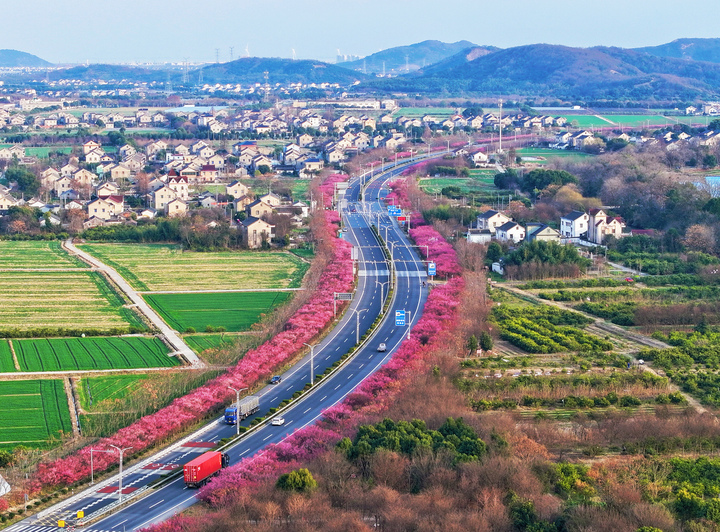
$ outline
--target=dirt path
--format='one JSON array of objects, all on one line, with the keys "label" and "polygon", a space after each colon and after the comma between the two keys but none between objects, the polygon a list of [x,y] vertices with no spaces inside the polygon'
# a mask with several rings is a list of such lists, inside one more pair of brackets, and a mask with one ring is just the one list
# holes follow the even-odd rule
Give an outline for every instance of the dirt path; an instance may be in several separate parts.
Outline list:
[{"label": "dirt path", "polygon": [[65,249],[93,267],[107,275],[127,296],[158,330],[159,329],[167,342],[175,352],[169,355],[180,354],[195,368],[205,367],[204,363],[182,339],[177,332],[170,328],[159,316],[116,270],[106,265],[94,257],[79,249],[69,239],[62,243]]},{"label": "dirt path", "polygon": [[20,372],[21,370],[17,356],[13,345],[12,340],[8,339],[8,342],[12,356],[14,365],[17,371]]}]

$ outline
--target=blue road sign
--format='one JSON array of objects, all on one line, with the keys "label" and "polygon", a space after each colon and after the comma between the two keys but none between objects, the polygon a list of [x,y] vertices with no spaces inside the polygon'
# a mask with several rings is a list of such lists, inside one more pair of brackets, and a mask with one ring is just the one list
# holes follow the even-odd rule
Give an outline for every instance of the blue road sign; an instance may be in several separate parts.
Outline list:
[{"label": "blue road sign", "polygon": [[428,276],[435,276],[436,274],[436,263],[432,262],[429,262],[428,265]]},{"label": "blue road sign", "polygon": [[401,327],[406,325],[406,321],[405,323],[406,317],[405,310],[397,310],[395,313],[395,324],[397,327]]}]

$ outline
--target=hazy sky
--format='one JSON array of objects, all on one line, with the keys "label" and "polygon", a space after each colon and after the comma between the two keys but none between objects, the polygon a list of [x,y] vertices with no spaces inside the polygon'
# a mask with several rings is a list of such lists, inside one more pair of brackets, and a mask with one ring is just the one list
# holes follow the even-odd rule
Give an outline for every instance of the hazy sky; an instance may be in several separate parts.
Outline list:
[{"label": "hazy sky", "polygon": [[720,2],[716,0],[602,0],[595,2],[576,0],[362,0],[264,0],[252,2],[244,0],[25,0],[6,7],[2,16],[0,47],[27,51],[54,63],[113,62],[214,61],[217,47],[220,61],[229,61],[231,45],[236,58],[245,55],[246,46],[252,56],[292,57],[293,48],[297,57],[334,61],[337,48],[344,54],[368,55],[382,49],[432,39],[453,42],[464,39],[479,44],[507,47],[540,42],[573,46],[605,45],[631,47],[661,44],[682,37],[720,37]]}]

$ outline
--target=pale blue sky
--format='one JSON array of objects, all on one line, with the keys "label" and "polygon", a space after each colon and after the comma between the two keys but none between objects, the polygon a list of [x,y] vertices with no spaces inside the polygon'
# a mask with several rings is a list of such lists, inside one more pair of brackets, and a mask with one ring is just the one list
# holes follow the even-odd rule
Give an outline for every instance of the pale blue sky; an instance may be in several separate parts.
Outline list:
[{"label": "pale blue sky", "polygon": [[298,57],[334,61],[337,49],[346,54],[368,55],[381,49],[433,39],[451,42],[465,39],[475,43],[507,47],[541,42],[574,46],[601,45],[631,47],[661,44],[682,37],[720,37],[720,2],[716,0],[602,0],[595,2],[579,0],[363,0],[261,0],[253,2],[242,0],[25,0],[6,7],[2,17],[0,47],[22,50],[56,63],[113,62],[211,61],[215,61],[215,49],[219,48],[220,61],[230,60],[230,46],[234,46],[234,58],[243,56],[247,46],[252,56],[292,57],[292,48]]}]

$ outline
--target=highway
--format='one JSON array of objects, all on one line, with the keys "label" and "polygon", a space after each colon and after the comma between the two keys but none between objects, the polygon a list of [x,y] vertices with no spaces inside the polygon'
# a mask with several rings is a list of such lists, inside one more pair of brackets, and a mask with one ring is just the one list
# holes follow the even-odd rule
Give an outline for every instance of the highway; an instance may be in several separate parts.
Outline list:
[{"label": "highway", "polygon": [[[269,444],[280,442],[290,433],[315,422],[324,410],[343,400],[360,383],[387,361],[408,333],[409,328],[395,326],[395,310],[406,310],[410,326],[419,319],[427,294],[424,287],[425,267],[395,221],[389,217],[378,199],[387,191],[382,185],[407,165],[403,164],[379,176],[366,186],[364,203],[358,202],[361,187],[360,178],[351,180],[343,204],[344,238],[358,247],[358,287],[348,310],[331,333],[314,348],[314,374],[321,374],[355,344],[358,324],[361,335],[369,328],[382,309],[381,294],[387,297],[390,271],[384,253],[370,226],[370,221],[380,224],[382,234],[392,248],[396,274],[396,290],[386,318],[371,337],[350,361],[329,377],[316,384],[313,389],[283,413],[286,423],[282,426],[261,425],[227,450],[231,464],[260,452]],[[124,471],[122,485],[125,496],[142,494],[134,502],[117,509],[111,514],[82,529],[90,531],[133,531],[163,521],[197,502],[195,490],[186,489],[182,476],[156,489],[146,486],[161,475],[180,467],[224,438],[232,437],[237,429],[218,418],[200,430]],[[75,495],[68,500],[8,528],[11,532],[43,532],[57,529],[57,521],[65,517],[70,523],[78,510],[84,511],[86,517],[97,511],[107,510],[118,504],[118,479],[116,475]],[[260,415],[266,415],[267,411],[305,386],[310,379],[308,355],[282,375],[282,381],[276,385],[268,385],[254,395],[260,396]],[[387,344],[387,352],[378,352],[379,343]],[[255,416],[251,416],[240,424],[247,427]]]}]

